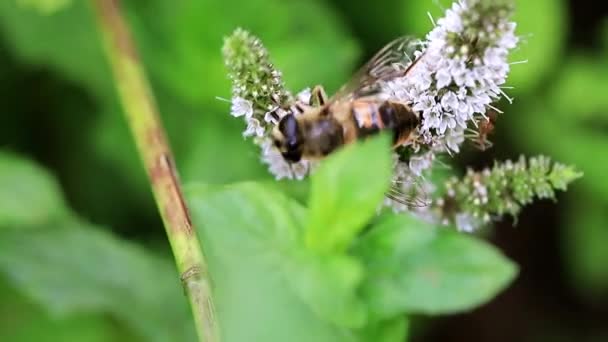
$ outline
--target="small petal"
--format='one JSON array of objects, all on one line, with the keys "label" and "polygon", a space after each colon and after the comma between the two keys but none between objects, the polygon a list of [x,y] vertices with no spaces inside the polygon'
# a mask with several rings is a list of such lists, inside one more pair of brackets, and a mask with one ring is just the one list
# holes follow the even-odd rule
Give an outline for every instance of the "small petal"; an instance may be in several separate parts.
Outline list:
[{"label": "small petal", "polygon": [[234,97],[232,100],[231,111],[231,115],[235,117],[245,116],[247,118],[251,117],[253,114],[253,109],[252,104],[251,102],[240,97]]}]

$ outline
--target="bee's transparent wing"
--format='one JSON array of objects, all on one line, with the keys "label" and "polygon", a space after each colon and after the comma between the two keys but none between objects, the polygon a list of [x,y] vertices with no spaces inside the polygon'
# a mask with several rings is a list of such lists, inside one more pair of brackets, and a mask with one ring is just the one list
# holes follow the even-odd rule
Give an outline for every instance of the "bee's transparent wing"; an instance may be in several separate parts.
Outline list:
[{"label": "bee's transparent wing", "polygon": [[365,95],[372,94],[378,90],[379,81],[387,81],[394,78],[400,77],[404,77],[416,62],[414,55],[415,51],[419,50],[421,46],[419,40],[409,36],[405,36],[396,39],[385,46],[350,79],[328,102],[332,102],[359,97]]},{"label": "bee's transparent wing", "polygon": [[419,208],[429,206],[431,203],[430,199],[423,185],[424,179],[417,177],[411,177],[405,180],[397,179],[393,180],[389,189],[386,195],[386,197],[397,203],[405,206],[408,208]]}]

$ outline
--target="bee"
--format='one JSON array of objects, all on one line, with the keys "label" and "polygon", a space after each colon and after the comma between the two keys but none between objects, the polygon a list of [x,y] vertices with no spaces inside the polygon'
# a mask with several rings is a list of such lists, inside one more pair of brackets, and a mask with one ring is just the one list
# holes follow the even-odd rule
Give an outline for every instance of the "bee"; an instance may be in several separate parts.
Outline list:
[{"label": "bee", "polygon": [[[296,103],[292,112],[282,117],[271,133],[274,144],[288,162],[297,162],[302,159],[311,160],[322,159],[344,145],[383,132],[391,132],[393,139],[393,149],[413,143],[414,132],[420,124],[420,115],[405,103],[386,98],[381,92],[382,83],[400,77],[406,77],[420,59],[412,60],[413,53],[419,46],[418,41],[408,37],[401,37],[386,45],[366,64],[332,98],[328,99],[322,87],[318,86],[312,89],[310,103]],[[398,183],[388,193],[397,194]],[[409,204],[414,203],[403,196],[402,202]],[[403,67],[410,61],[408,68]]]}]

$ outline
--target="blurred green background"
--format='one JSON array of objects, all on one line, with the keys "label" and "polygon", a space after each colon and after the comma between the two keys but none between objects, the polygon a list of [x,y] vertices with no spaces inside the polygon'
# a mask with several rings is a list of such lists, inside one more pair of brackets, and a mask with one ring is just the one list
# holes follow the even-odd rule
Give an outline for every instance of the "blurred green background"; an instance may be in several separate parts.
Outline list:
[{"label": "blurred green background", "polygon": [[[13,203],[16,192],[26,199],[17,210],[0,212],[0,341],[174,341],[192,337],[186,304],[176,280],[164,232],[126,125],[102,50],[89,2],[77,0],[1,0],[0,7],[0,174],[10,181],[0,182],[0,204]],[[491,303],[471,313],[430,320],[420,316],[413,324],[412,341],[608,341],[608,50],[608,4],[590,0],[517,0],[518,33],[523,39],[512,60],[529,62],[515,65],[508,81],[515,104],[500,103],[506,114],[499,118],[493,149],[483,152],[469,148],[455,159],[456,168],[489,166],[494,159],[516,158],[520,154],[545,154],[561,162],[577,165],[586,175],[556,202],[540,202],[526,209],[514,228],[511,219],[498,222],[488,237],[521,266],[521,272],[515,283]],[[230,98],[230,87],[220,52],[223,37],[242,26],[261,38],[292,90],[322,83],[331,93],[368,57],[392,38],[406,34],[423,35],[432,27],[427,10],[437,19],[443,11],[437,1],[425,0],[145,0],[126,0],[122,2],[149,75],[184,183],[195,181],[219,184],[251,179],[270,179],[253,145],[242,138],[243,123],[228,116],[229,105],[215,96]],[[58,230],[54,225],[55,211],[69,211],[76,219]],[[131,271],[138,275],[139,283],[124,282]],[[50,170],[48,174],[24,158]],[[124,313],[124,305],[138,309]]]}]

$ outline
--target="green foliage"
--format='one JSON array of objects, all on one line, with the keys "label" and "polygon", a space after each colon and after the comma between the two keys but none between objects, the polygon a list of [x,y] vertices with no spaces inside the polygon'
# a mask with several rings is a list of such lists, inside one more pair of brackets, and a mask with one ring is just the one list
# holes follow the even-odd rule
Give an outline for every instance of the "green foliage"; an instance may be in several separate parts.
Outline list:
[{"label": "green foliage", "polygon": [[8,227],[28,227],[52,221],[65,215],[64,204],[58,185],[52,177],[31,162],[26,161],[11,153],[0,151],[0,229]]},{"label": "green foliage", "polygon": [[[321,287],[330,281],[315,275],[325,273],[316,260],[295,259],[295,253],[303,253],[301,217],[305,209],[272,188],[251,183],[246,183],[229,187],[221,191],[199,190],[199,186],[191,186],[187,192],[195,224],[199,226],[199,232],[209,263],[209,270],[213,276],[215,301],[224,342],[248,340],[273,341],[356,341],[354,337],[349,336],[346,329],[338,327],[323,319],[313,311],[312,304],[304,301],[312,296],[304,297],[310,289],[303,286],[294,289],[290,280],[303,270],[296,266],[303,262],[305,270],[323,283],[314,284],[314,290],[326,290]],[[314,280],[306,279],[309,285]]]},{"label": "green foliage", "polygon": [[[103,230],[75,217],[64,205],[63,200],[52,177],[39,167],[14,155],[3,152],[0,156],[0,184],[7,185],[0,187],[0,212],[14,214],[0,222],[0,275],[15,289],[42,307],[54,317],[65,318],[88,312],[103,312],[117,319],[131,329],[142,339],[148,341],[168,341],[193,339],[192,322],[179,287],[178,277],[170,262],[132,243],[122,240]],[[31,216],[22,214],[23,208],[30,208]],[[18,229],[26,226],[29,230]]]},{"label": "green foliage", "polygon": [[24,7],[30,7],[35,9],[39,11],[43,14],[51,14],[56,12],[70,5],[71,0],[16,0],[18,4]]},{"label": "green foliage", "polygon": [[[0,341],[192,341],[195,337],[178,278],[168,258],[150,251],[166,244],[162,232],[146,179],[125,124],[87,0],[0,0],[0,72],[1,84],[0,146],[23,152],[52,168],[53,176],[31,162],[4,151],[0,153]],[[516,267],[490,246],[474,238],[431,227],[408,217],[385,215],[373,220],[385,182],[385,154],[366,155],[382,143],[370,141],[369,151],[343,152],[349,156],[327,161],[313,181],[308,208],[283,194],[299,187],[301,199],[307,198],[308,184],[276,183],[243,183],[228,188],[196,185],[189,190],[193,214],[209,259],[225,341],[404,341],[410,330],[407,315],[452,313],[475,308],[497,294],[515,275]],[[261,0],[177,0],[121,1],[148,73],[184,180],[218,184],[268,177],[254,146],[241,138],[242,124],[227,115],[230,106],[214,98],[231,96],[221,53],[222,39],[239,26],[258,34],[265,43],[290,90],[322,83],[331,93],[350,76],[360,51],[368,55],[399,34],[425,35],[432,25],[425,12],[438,19],[442,10],[429,1]],[[563,196],[556,215],[560,220],[564,257],[572,283],[595,308],[608,289],[605,209],[608,202],[606,120],[608,111],[606,45],[594,55],[584,44],[601,40],[567,24],[582,21],[568,16],[566,0],[516,1],[515,17],[522,42],[512,61],[528,60],[527,64],[513,65],[508,82],[517,98],[513,106],[499,105],[506,112],[497,123],[498,154],[541,153],[578,166],[585,174],[575,192]],[[564,167],[549,175],[539,172],[543,191],[549,186],[560,189],[577,174]],[[128,234],[129,240],[110,233],[106,225]],[[68,194],[65,201],[53,175],[57,175]],[[145,248],[131,240],[142,239],[151,243]],[[452,0],[438,1],[447,7]]]},{"label": "green foliage", "polygon": [[[514,278],[516,267],[487,243],[444,229],[436,229],[406,216],[392,214],[369,226],[369,232],[356,240],[356,236],[376,211],[387,185],[386,181],[370,180],[360,173],[362,163],[374,164],[375,173],[389,180],[390,160],[386,138],[377,138],[350,146],[327,159],[313,175],[309,209],[304,208],[272,187],[251,183],[245,183],[213,190],[201,185],[190,186],[188,193],[195,222],[201,227],[201,239],[209,259],[210,274],[214,274],[216,302],[223,333],[227,341],[238,341],[248,337],[253,340],[280,341],[287,339],[297,341],[402,341],[407,331],[403,318],[406,313],[442,314],[472,309],[493,297]],[[308,237],[317,235],[313,241],[320,244],[322,233],[327,240],[339,242],[325,245],[310,245]],[[315,211],[328,210],[342,216],[315,216]],[[360,215],[355,221],[348,215]]]},{"label": "green foliage", "polygon": [[401,312],[433,314],[442,314],[470,310],[488,301],[509,284],[516,274],[516,266],[491,246],[472,237],[464,235],[448,229],[434,229],[406,216],[388,216],[376,225],[371,232],[362,238],[355,247],[355,252],[365,263],[369,274],[363,288],[364,295],[374,316],[381,318],[392,317]]},{"label": "green foliage", "polygon": [[94,342],[117,341],[124,339],[135,340],[125,331],[121,331],[115,323],[109,321],[100,314],[82,314],[78,316],[62,317],[50,317],[39,307],[29,302],[20,294],[0,281],[0,290],[2,302],[0,309],[0,331],[0,340],[4,341],[19,342],[39,341],[44,342],[64,341],[69,342]]},{"label": "green foliage", "polygon": [[391,172],[391,159],[388,135],[371,139],[358,146],[349,146],[336,153],[336,156],[321,165],[312,180],[309,204],[310,208],[310,216],[307,227],[306,242],[308,247],[319,252],[330,252],[344,250],[370,219],[377,212],[378,206],[388,189]]},{"label": "green foliage", "polygon": [[178,277],[168,261],[157,257],[139,247],[118,239],[96,228],[88,227],[83,222],[65,223],[58,227],[41,227],[26,234],[19,232],[3,232],[0,241],[0,270],[14,286],[55,315],[62,316],[91,311],[106,312],[121,320],[148,341],[173,341],[193,337],[186,304],[178,286]]},{"label": "green foliage", "polygon": [[365,306],[357,295],[357,290],[363,280],[364,272],[361,264],[355,259],[348,255],[340,254],[318,255],[299,246],[297,250],[293,250],[292,261],[286,267],[286,277],[293,288],[311,307],[318,315],[340,326],[355,328],[361,328],[366,324],[367,314]]},{"label": "green foliage", "polygon": [[399,316],[389,320],[383,321],[373,324],[371,324],[363,330],[363,339],[367,341],[382,342],[388,342],[405,341],[408,335],[409,329],[409,321],[403,317]]}]

